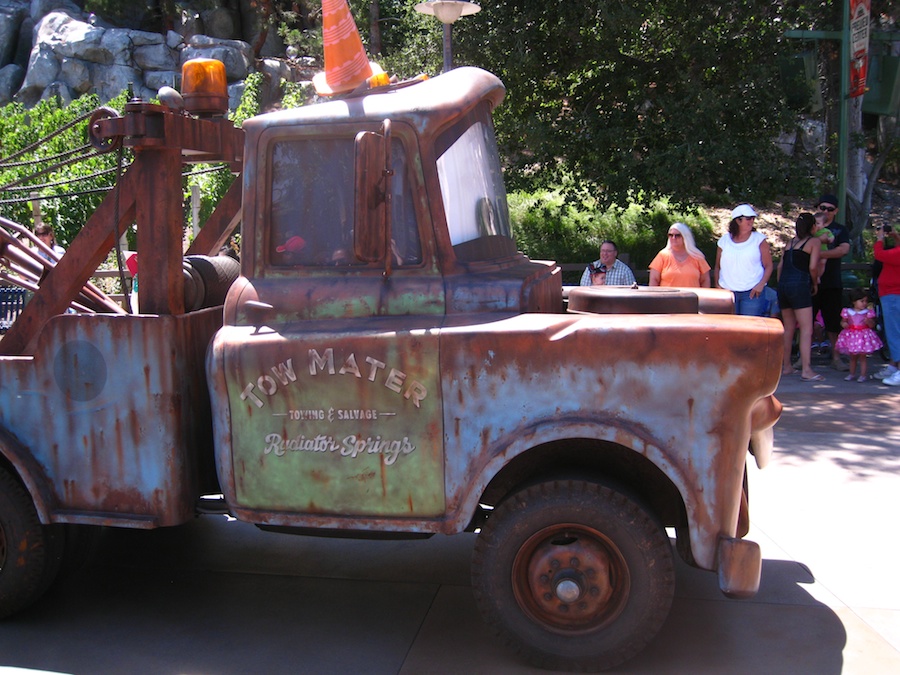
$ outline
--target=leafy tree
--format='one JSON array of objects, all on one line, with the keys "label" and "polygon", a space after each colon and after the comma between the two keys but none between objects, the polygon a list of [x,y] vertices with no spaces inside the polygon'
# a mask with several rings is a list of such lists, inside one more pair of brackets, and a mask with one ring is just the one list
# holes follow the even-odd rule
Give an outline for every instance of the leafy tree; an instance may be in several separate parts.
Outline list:
[{"label": "leafy tree", "polygon": [[783,27],[777,5],[765,0],[731,0],[704,6],[682,0],[666,0],[656,3],[540,3],[529,0],[499,0],[483,7],[480,13],[454,25],[455,49],[464,60],[497,73],[508,87],[508,99],[497,115],[498,131],[513,187],[555,183],[569,170],[602,201],[625,203],[635,198],[647,200],[659,195],[672,195],[679,200],[703,199],[727,202],[756,199],[787,189],[788,165],[769,140],[792,122],[779,85],[777,57]]},{"label": "leafy tree", "polygon": [[[32,224],[32,208],[28,196],[35,192],[40,199],[42,220],[54,227],[58,242],[66,246],[77,233],[105,196],[106,190],[114,184],[117,153],[113,152],[94,156],[91,147],[70,155],[66,153],[87,144],[87,115],[99,105],[95,95],[81,97],[64,108],[53,98],[41,101],[30,110],[17,103],[4,105],[0,119],[0,156],[12,159],[0,162],[0,213],[11,220],[27,226]],[[107,103],[107,107],[120,110],[124,107],[125,93]],[[62,163],[77,158],[78,163]],[[60,128],[65,130],[53,136]]]}]

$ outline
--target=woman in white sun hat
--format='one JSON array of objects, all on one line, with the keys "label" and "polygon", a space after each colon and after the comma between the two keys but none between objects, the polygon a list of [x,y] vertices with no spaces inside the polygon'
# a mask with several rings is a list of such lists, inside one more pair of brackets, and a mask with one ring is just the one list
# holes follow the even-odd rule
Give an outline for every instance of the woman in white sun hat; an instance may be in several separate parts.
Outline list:
[{"label": "woman in white sun hat", "polygon": [[741,204],[732,211],[729,231],[718,240],[713,278],[715,285],[734,292],[735,314],[755,316],[764,316],[768,310],[764,290],[773,271],[773,266],[769,244],[764,235],[755,230],[754,225],[757,214],[749,204]]}]

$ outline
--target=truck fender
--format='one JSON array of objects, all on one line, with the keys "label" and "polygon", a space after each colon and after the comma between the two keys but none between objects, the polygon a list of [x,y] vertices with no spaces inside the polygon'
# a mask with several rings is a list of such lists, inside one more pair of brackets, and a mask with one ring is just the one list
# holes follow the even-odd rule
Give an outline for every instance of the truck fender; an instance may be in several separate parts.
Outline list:
[{"label": "truck fender", "polygon": [[[714,505],[702,487],[697,487],[697,477],[687,477],[686,465],[674,462],[671,453],[665,451],[665,446],[639,425],[621,420],[608,420],[604,422],[593,422],[582,419],[563,419],[539,423],[528,428],[523,428],[496,442],[484,455],[490,458],[481,468],[470,484],[470,488],[461,495],[459,518],[464,520],[473,516],[479,501],[490,483],[510,461],[535,447],[549,443],[579,438],[610,442],[629,449],[643,456],[659,469],[674,485],[688,513],[703,514],[689,519],[688,532],[695,561],[703,569],[716,569],[717,540],[723,533],[713,524],[715,531],[703,529],[698,523],[715,523]],[[742,470],[736,477],[735,489],[739,491],[743,476]],[[737,517],[738,504],[735,502],[735,526]]]},{"label": "truck fender", "polygon": [[4,428],[0,427],[0,458],[10,465],[12,470],[18,477],[31,497],[41,523],[45,525],[51,524],[51,506],[55,501],[50,481],[41,465],[35,460],[33,456],[18,440],[14,435]]},{"label": "truck fender", "polygon": [[520,429],[505,439],[500,440],[485,454],[491,457],[471,483],[471,489],[465,497],[461,506],[464,513],[470,516],[488,485],[514,459],[536,447],[550,443],[567,441],[571,439],[586,439],[609,442],[624,447],[645,457],[670,479],[687,507],[693,505],[692,492],[687,488],[690,484],[679,466],[673,465],[660,445],[647,433],[643,433],[633,425],[621,424],[621,420],[600,423],[591,421],[560,418],[536,424],[528,428]]}]

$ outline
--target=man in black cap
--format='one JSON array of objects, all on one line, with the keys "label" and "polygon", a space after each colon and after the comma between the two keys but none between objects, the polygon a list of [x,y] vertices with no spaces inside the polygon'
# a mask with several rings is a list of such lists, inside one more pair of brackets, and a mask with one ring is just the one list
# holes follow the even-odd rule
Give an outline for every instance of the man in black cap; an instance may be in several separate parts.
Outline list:
[{"label": "man in black cap", "polygon": [[831,367],[840,371],[848,370],[848,365],[842,361],[839,352],[834,348],[837,336],[841,329],[841,319],[840,315],[843,305],[843,285],[841,271],[841,259],[850,252],[849,230],[844,226],[834,221],[838,207],[838,198],[832,194],[823,194],[817,202],[817,209],[824,214],[824,223],[834,236],[834,240],[829,245],[827,250],[821,252],[821,258],[826,261],[824,272],[818,286],[818,292],[813,298],[813,317],[821,310],[826,332],[831,346]]}]

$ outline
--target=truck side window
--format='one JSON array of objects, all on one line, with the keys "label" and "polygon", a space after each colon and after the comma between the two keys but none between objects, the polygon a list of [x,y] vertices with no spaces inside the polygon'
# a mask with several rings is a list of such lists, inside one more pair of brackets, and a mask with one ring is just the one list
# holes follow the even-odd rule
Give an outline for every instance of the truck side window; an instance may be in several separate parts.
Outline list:
[{"label": "truck side window", "polygon": [[458,259],[465,261],[472,261],[514,253],[506,196],[493,129],[488,121],[479,120],[471,123],[459,137],[449,145],[437,161],[442,198],[451,240]]},{"label": "truck side window", "polygon": [[[334,266],[365,265],[353,257],[354,197],[354,138],[310,138],[282,141],[273,144],[271,161],[272,185],[271,189],[269,259],[274,266]],[[421,247],[407,170],[406,156],[401,141],[394,139],[392,157],[395,173],[392,183],[393,205],[393,233],[395,265],[413,265],[421,262]]]}]

